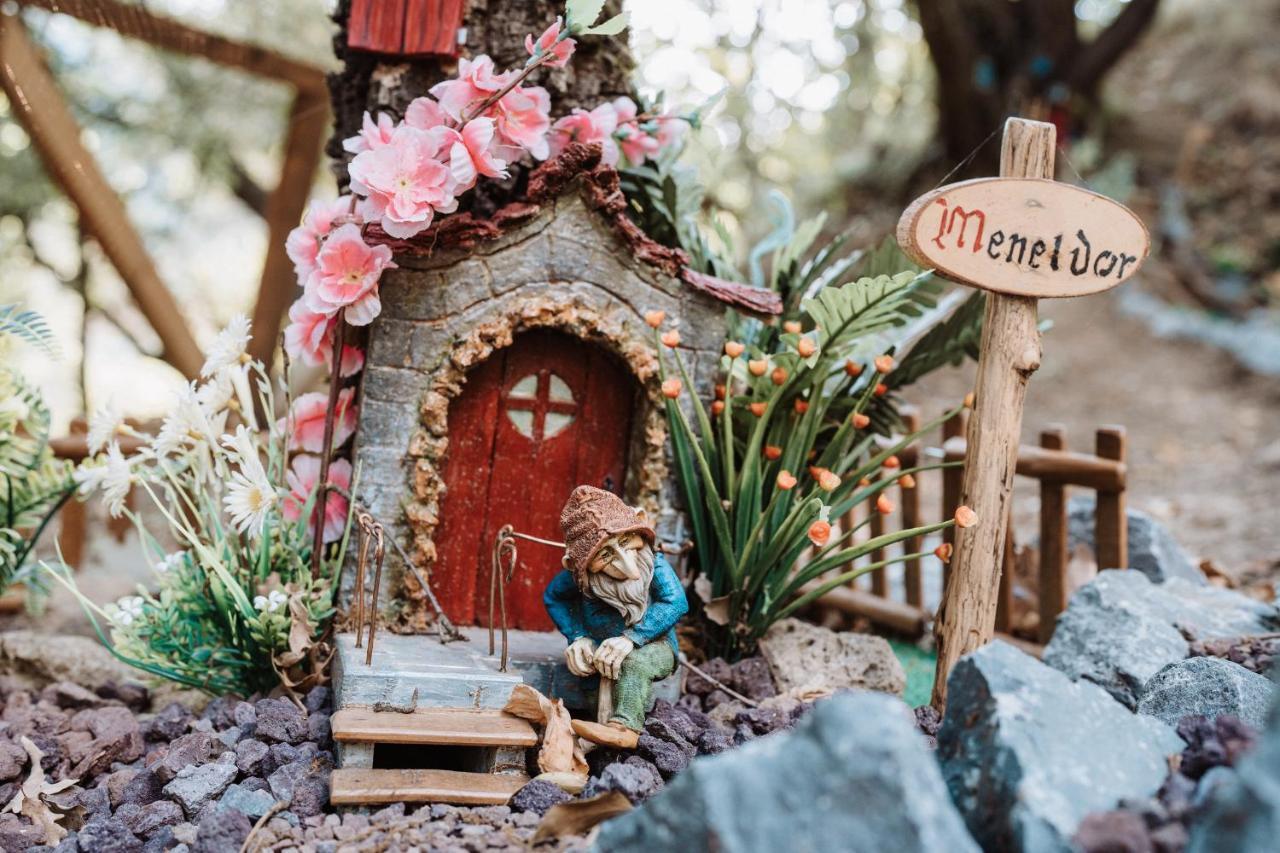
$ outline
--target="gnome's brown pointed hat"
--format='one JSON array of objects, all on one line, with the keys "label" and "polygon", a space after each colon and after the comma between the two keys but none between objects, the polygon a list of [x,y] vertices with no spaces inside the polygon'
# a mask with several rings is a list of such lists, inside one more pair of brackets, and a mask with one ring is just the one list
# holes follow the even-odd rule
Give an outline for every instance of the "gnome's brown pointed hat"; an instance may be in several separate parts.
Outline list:
[{"label": "gnome's brown pointed hat", "polygon": [[574,490],[562,511],[560,521],[566,545],[566,562],[575,579],[581,585],[590,564],[602,544],[609,538],[620,534],[633,532],[641,534],[652,545],[657,538],[654,529],[643,517],[612,493],[598,488],[582,485]]}]

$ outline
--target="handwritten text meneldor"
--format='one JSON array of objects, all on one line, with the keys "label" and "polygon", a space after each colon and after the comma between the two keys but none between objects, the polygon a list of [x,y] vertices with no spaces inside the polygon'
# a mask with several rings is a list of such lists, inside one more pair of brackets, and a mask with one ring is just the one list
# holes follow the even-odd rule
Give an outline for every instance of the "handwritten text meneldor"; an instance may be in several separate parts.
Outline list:
[{"label": "handwritten text meneldor", "polygon": [[947,198],[937,198],[932,207],[938,214],[937,230],[929,242],[944,250],[966,250],[974,253],[983,252],[992,260],[1034,270],[1046,268],[1053,272],[1065,271],[1076,277],[1091,274],[1099,278],[1114,277],[1124,279],[1128,267],[1139,260],[1138,256],[1121,251],[1101,248],[1096,234],[1092,240],[1083,228],[1076,228],[1074,233],[1062,232],[1051,235],[1026,234],[1012,229],[995,227],[989,224],[985,210],[949,204]]}]

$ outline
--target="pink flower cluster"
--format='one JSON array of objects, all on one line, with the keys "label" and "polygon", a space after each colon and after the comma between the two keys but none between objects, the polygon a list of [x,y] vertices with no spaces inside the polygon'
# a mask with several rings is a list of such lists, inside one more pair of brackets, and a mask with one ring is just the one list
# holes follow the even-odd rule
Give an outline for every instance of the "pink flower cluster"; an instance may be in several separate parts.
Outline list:
[{"label": "pink flower cluster", "polygon": [[[316,489],[320,476],[321,459],[316,455],[300,454],[293,458],[286,479],[290,492],[284,499],[281,510],[284,518],[291,522],[299,521],[308,501]],[[348,499],[343,493],[331,488],[326,495],[322,539],[326,543],[337,541],[343,535],[348,511]],[[328,473],[328,485],[349,492],[351,485],[352,467],[350,462],[344,459],[336,459],[331,462]],[[314,505],[306,526],[309,531],[315,522],[315,513],[318,508]]]},{"label": "pink flower cluster", "polygon": [[663,150],[680,142],[687,125],[683,119],[673,115],[641,116],[634,101],[625,95],[590,111],[575,109],[573,113],[556,121],[551,131],[550,148],[553,156],[558,154],[573,142],[601,144],[603,152],[602,161],[607,165],[617,165],[621,156],[631,165],[640,165],[647,159],[655,157]]}]

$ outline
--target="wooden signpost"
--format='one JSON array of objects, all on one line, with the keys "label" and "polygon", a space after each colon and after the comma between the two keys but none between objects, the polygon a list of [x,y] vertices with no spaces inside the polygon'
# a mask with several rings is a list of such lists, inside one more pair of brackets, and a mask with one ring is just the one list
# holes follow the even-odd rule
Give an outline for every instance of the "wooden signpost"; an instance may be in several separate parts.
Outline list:
[{"label": "wooden signpost", "polygon": [[947,185],[920,197],[903,213],[896,234],[903,251],[916,262],[954,280],[988,290],[975,395],[974,416],[969,420],[966,464],[959,503],[976,511],[978,524],[956,531],[954,556],[937,620],[938,658],[932,704],[945,705],[947,678],[957,659],[989,642],[994,632],[1001,563],[1027,383],[1041,361],[1036,298],[1076,296],[1107,290],[1132,277],[1149,253],[1149,235],[1140,220],[1124,206],[1090,191],[1053,181],[1056,133],[1052,124],[1011,117],[1005,124],[999,177]]}]

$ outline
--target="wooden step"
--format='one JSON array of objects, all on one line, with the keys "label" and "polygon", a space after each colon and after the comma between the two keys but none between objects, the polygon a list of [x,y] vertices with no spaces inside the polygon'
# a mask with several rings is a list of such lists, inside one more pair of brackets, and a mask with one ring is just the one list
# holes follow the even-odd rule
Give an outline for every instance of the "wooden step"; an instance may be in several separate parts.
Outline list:
[{"label": "wooden step", "polygon": [[420,709],[413,712],[377,711],[367,708],[345,708],[337,711],[331,718],[332,736],[337,741],[352,742],[470,746],[533,747],[539,742],[537,732],[527,721],[500,711],[440,708]]},{"label": "wooden step", "polygon": [[330,778],[330,801],[332,805],[355,805],[403,802],[408,803],[445,803],[459,805],[502,805],[530,779],[526,774],[490,774],[442,770],[341,768],[333,771]]}]

